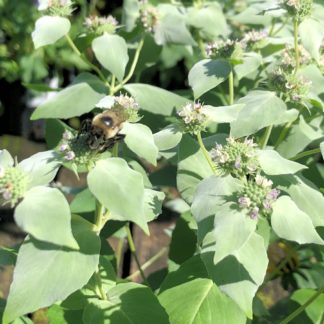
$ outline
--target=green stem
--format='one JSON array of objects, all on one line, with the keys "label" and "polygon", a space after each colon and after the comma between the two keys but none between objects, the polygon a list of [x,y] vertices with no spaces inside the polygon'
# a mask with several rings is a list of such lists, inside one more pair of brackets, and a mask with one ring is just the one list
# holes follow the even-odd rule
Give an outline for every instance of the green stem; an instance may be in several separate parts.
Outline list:
[{"label": "green stem", "polygon": [[126,229],[127,237],[130,250],[134,258],[137,265],[139,271],[141,275],[143,282],[149,286],[148,282],[140,263],[136,252],[136,248],[133,240],[129,225],[129,223],[127,223],[125,227]]},{"label": "green stem", "polygon": [[280,32],[286,25],[289,19],[289,16],[287,16],[287,17],[279,28],[275,31],[273,31],[271,35],[269,33],[269,36],[274,36]]},{"label": "green stem", "polygon": [[294,22],[294,42],[295,60],[296,60],[295,73],[298,71],[300,63],[298,43],[298,21],[295,17]]},{"label": "green stem", "polygon": [[196,32],[197,41],[199,48],[201,52],[201,54],[204,59],[208,57],[206,52],[205,45],[199,33],[199,31]]},{"label": "green stem", "polygon": [[116,76],[114,75],[112,75],[111,83],[110,86],[110,90],[109,94],[112,95],[114,95],[115,91],[114,89],[115,87]]},{"label": "green stem", "polygon": [[102,204],[98,201],[96,201],[95,220],[94,218],[95,230],[99,233],[102,225],[102,220],[104,208]]},{"label": "green stem", "polygon": [[116,252],[116,273],[119,274],[120,264],[121,264],[123,248],[124,244],[124,237],[123,237],[119,239]]},{"label": "green stem", "polygon": [[112,152],[112,156],[114,157],[118,157],[118,150],[119,146],[118,142],[116,142],[113,147]]},{"label": "green stem", "polygon": [[280,324],[286,324],[290,322],[295,318],[302,312],[316,299],[324,292],[324,286],[323,286],[314,294],[302,305],[298,308],[292,313],[282,321],[281,320]]},{"label": "green stem", "polygon": [[279,135],[279,136],[275,144],[275,147],[276,149],[279,145],[285,138],[292,124],[292,122],[290,122],[286,124]]},{"label": "green stem", "polygon": [[234,76],[233,69],[231,69],[231,71],[229,75],[229,105],[233,105],[234,103]]},{"label": "green stem", "polygon": [[144,44],[144,36],[143,36],[140,41],[134,55],[133,61],[130,68],[129,72],[127,75],[119,85],[113,89],[113,93],[115,93],[120,90],[123,86],[125,84],[131,79],[134,73],[136,66],[138,62],[139,56]]},{"label": "green stem", "polygon": [[264,149],[266,146],[269,140],[273,126],[274,125],[271,125],[267,127],[261,141],[260,145],[261,149]]},{"label": "green stem", "polygon": [[95,273],[96,288],[98,291],[98,293],[99,297],[103,300],[108,300],[107,296],[103,288],[101,277],[99,269],[99,267]]},{"label": "green stem", "polygon": [[[143,271],[148,268],[156,261],[164,255],[168,250],[168,248],[166,247],[164,247],[157,253],[142,265],[141,267]],[[126,278],[126,279],[131,280],[140,275],[140,271],[138,270],[137,270]]]},{"label": "green stem", "polygon": [[213,162],[212,161],[210,156],[209,153],[205,147],[201,136],[201,132],[198,132],[197,135],[198,142],[201,149],[211,169],[214,174],[216,174],[216,170]]},{"label": "green stem", "polygon": [[321,152],[320,148],[316,148],[316,149],[309,150],[304,152],[302,152],[291,158],[289,159],[293,161],[298,160],[302,158],[307,156],[316,154]]},{"label": "green stem", "polygon": [[109,89],[110,87],[110,86],[105,77],[98,67],[91,63],[79,50],[76,46],[71,38],[67,33],[65,36],[65,37],[68,43],[72,49],[83,61],[86,64],[93,70],[97,73],[100,78]]},{"label": "green stem", "polygon": [[271,25],[268,35],[271,36],[272,36],[273,32],[274,32],[275,24],[275,19],[272,19],[271,24]]}]

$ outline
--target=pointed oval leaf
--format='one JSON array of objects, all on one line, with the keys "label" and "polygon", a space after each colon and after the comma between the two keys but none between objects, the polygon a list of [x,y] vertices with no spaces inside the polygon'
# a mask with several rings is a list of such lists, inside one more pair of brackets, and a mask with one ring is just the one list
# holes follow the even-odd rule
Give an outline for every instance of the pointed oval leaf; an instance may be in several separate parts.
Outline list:
[{"label": "pointed oval leaf", "polygon": [[52,150],[37,153],[19,163],[19,167],[25,171],[29,176],[29,180],[28,187],[31,188],[35,186],[46,185],[50,183],[55,177],[61,164],[58,160],[56,153]]},{"label": "pointed oval leaf", "polygon": [[66,18],[54,16],[43,16],[37,20],[35,25],[35,29],[32,34],[32,38],[36,49],[45,45],[54,44],[58,40],[64,36],[69,32],[71,26],[70,21]]},{"label": "pointed oval leaf", "polygon": [[178,270],[169,274],[166,278],[162,285],[159,297],[160,302],[167,312],[169,316],[170,323],[177,324],[230,323],[246,323],[246,318],[244,314],[234,302],[219,289],[215,283],[209,278],[204,265],[199,256],[195,256],[182,264]]},{"label": "pointed oval leaf", "polygon": [[37,108],[32,115],[31,119],[35,120],[45,118],[56,118],[65,119],[81,115],[91,111],[102,98],[104,98],[107,90],[103,83],[96,77],[88,73],[83,73],[77,77],[73,85],[71,85],[59,92],[53,97],[46,101]]},{"label": "pointed oval leaf", "polygon": [[258,69],[262,62],[262,57],[260,54],[254,53],[246,53],[244,57],[243,58],[243,62],[244,63],[235,65],[234,70],[238,80],[240,80],[245,77],[254,72]]},{"label": "pointed oval leaf", "polygon": [[[227,257],[215,265],[214,260],[214,253],[202,250],[201,256],[204,263],[210,276],[220,289],[223,292],[236,302],[236,303],[245,313],[248,318],[253,318],[252,306],[253,300],[258,288],[263,282],[266,272],[268,261],[266,249],[263,238],[259,235],[255,233],[252,233],[249,238],[241,248],[234,252],[232,256]],[[258,259],[258,263],[254,261]]]},{"label": "pointed oval leaf", "polygon": [[225,60],[217,60],[205,59],[200,61],[193,66],[189,72],[189,84],[193,91],[195,99],[199,98],[203,94],[217,86],[219,84],[226,80],[231,71],[231,67],[229,63]]},{"label": "pointed oval leaf", "polygon": [[13,166],[14,162],[14,160],[8,151],[4,149],[5,150],[0,150],[0,166],[5,168]]},{"label": "pointed oval leaf", "polygon": [[166,127],[157,133],[154,134],[154,141],[159,150],[160,151],[164,151],[169,150],[177,146],[181,140],[182,136],[182,134],[179,130],[176,125],[173,124]]},{"label": "pointed oval leaf", "polygon": [[63,194],[57,188],[42,187],[38,186],[33,188],[27,192],[22,202],[17,207],[15,210],[14,217],[18,226],[38,240],[64,246],[71,248],[78,249],[78,245],[72,234],[70,208]]},{"label": "pointed oval leaf", "polygon": [[288,160],[282,157],[277,151],[273,150],[259,150],[258,153],[258,158],[262,169],[266,174],[271,175],[289,174],[293,174],[307,168],[307,167],[303,165],[293,161]]},{"label": "pointed oval leaf", "polygon": [[288,196],[281,196],[273,205],[273,212],[271,218],[271,224],[274,230],[279,237],[289,240],[298,242],[299,244],[303,244],[312,243],[324,245],[324,241],[321,238],[316,231],[312,222],[309,216],[297,207],[293,200]]},{"label": "pointed oval leaf", "polygon": [[155,219],[161,212],[163,200],[165,199],[165,194],[162,192],[149,189],[144,189],[144,211],[146,218],[147,222],[149,222]]},{"label": "pointed oval leaf", "polygon": [[299,116],[299,123],[293,125],[288,135],[284,141],[280,143],[278,147],[278,151],[283,157],[290,158],[294,156],[305,149],[309,144],[318,139],[323,137],[322,130],[319,128],[317,129],[308,123],[305,122],[303,116]]},{"label": "pointed oval leaf", "polygon": [[158,149],[155,144],[152,132],[148,126],[138,123],[125,123],[120,133],[126,135],[124,141],[128,148],[137,155],[155,166],[158,155]]},{"label": "pointed oval leaf", "polygon": [[108,301],[95,299],[90,302],[85,308],[83,316],[83,323],[87,324],[100,323],[109,323],[138,324],[149,324],[153,323],[160,324],[169,324],[167,313],[159,303],[156,296],[153,293],[148,287],[135,283],[122,283],[109,289],[108,296]]},{"label": "pointed oval leaf", "polygon": [[231,135],[236,138],[253,134],[265,127],[281,122],[280,118],[286,112],[286,104],[279,98],[278,98],[274,92],[257,90],[256,91],[252,91],[238,101],[237,104],[246,104],[240,112],[237,120],[231,123]]},{"label": "pointed oval leaf", "polygon": [[229,29],[221,6],[219,3],[212,3],[210,2],[205,4],[201,7],[197,7],[193,6],[188,8],[187,19],[187,24],[191,25],[199,30],[199,34],[201,35],[203,39],[215,39],[220,36],[223,37],[229,33]]},{"label": "pointed oval leaf", "polygon": [[299,26],[299,30],[301,41],[302,44],[305,48],[317,62],[319,62],[320,56],[320,51],[321,43],[324,37],[323,26],[321,23],[314,19],[310,18],[307,18],[301,22]]},{"label": "pointed oval leaf", "polygon": [[168,116],[172,115],[176,110],[184,105],[190,101],[187,99],[171,92],[151,85],[143,84],[137,83],[139,84],[128,84],[123,87],[136,99],[142,109],[152,113],[161,115]]},{"label": "pointed oval leaf", "polygon": [[191,202],[194,193],[199,182],[205,178],[207,178],[214,174],[204,156],[203,152],[201,151],[197,142],[193,140],[190,136],[186,135],[187,136],[183,136],[182,140],[179,146],[179,158],[177,176],[177,187],[181,195],[186,201]]},{"label": "pointed oval leaf", "polygon": [[95,167],[95,168],[90,171],[87,178],[90,191],[94,194],[94,195],[111,213],[110,219],[125,221],[131,221],[137,223],[147,234],[148,230],[147,223],[144,211],[144,185],[142,175],[138,172],[131,169],[123,159],[119,158],[109,158],[109,159],[99,161]]},{"label": "pointed oval leaf", "polygon": [[155,41],[158,45],[173,44],[194,45],[195,42],[191,34],[186,25],[185,16],[180,10],[173,5],[169,4],[162,4],[157,7],[160,17],[158,24],[156,26],[154,33],[154,37]]},{"label": "pointed oval leaf", "polygon": [[4,315],[4,321],[11,322],[16,318],[24,314],[31,313],[41,308],[47,307],[66,298],[75,291],[83,287],[88,281],[97,268],[99,260],[100,244],[100,239],[92,229],[92,224],[78,216],[74,216],[72,222],[72,228],[74,236],[80,247],[80,251],[66,249],[62,247],[43,242],[37,241],[28,236],[19,250],[17,261]]},{"label": "pointed oval leaf", "polygon": [[126,41],[121,37],[117,35],[113,35],[105,33],[105,34],[101,36],[94,39],[92,43],[92,48],[97,59],[103,67],[116,76],[119,81],[123,81],[122,80],[125,74],[125,70],[129,59],[127,45]]},{"label": "pointed oval leaf", "polygon": [[245,105],[243,104],[234,104],[236,105],[227,106],[215,107],[208,105],[202,107],[202,112],[207,116],[210,121],[218,123],[229,123],[233,122],[237,119],[239,114],[241,110]]},{"label": "pointed oval leaf", "polygon": [[[212,216],[209,229],[207,223],[208,218],[203,221],[198,223],[198,236],[201,241],[203,252],[208,252],[212,251],[214,255],[213,261],[215,265],[226,257],[233,254],[241,248],[254,232],[256,227],[257,222],[253,220],[244,212],[236,210],[233,205],[227,204],[223,206],[219,206],[215,216]],[[202,238],[202,231],[204,236]]]}]

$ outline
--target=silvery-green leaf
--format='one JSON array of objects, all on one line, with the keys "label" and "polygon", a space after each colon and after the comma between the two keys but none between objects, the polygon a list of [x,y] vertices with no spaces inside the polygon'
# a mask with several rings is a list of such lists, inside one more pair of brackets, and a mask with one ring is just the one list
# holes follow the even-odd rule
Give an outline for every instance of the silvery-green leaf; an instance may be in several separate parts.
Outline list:
[{"label": "silvery-green leaf", "polygon": [[278,236],[287,240],[295,241],[301,244],[306,244],[313,243],[317,244],[324,245],[324,241],[319,235],[316,231],[312,222],[310,218],[306,213],[299,209],[292,199],[288,196],[281,196],[273,205],[273,212],[271,218],[271,224],[273,229]]},{"label": "silvery-green leaf", "polygon": [[28,191],[20,204],[16,207],[14,217],[17,224],[19,226],[26,232],[38,240],[68,247],[74,249],[80,249],[72,234],[71,225],[71,215],[69,206],[63,194],[58,189],[40,186],[37,186]]},{"label": "silvery-green leaf", "polygon": [[58,157],[56,152],[52,150],[46,151],[37,153],[24,160],[19,163],[19,167],[25,171],[29,175],[29,180],[28,187],[30,188],[36,186],[49,184],[55,177],[61,164],[58,160]]},{"label": "silvery-green leaf", "polygon": [[107,109],[111,108],[114,104],[115,101],[113,96],[106,96],[100,100],[95,106],[99,108],[103,108]]},{"label": "silvery-green leaf", "polygon": [[154,142],[153,134],[148,126],[138,123],[125,123],[120,133],[125,135],[124,141],[128,148],[140,157],[144,159],[154,165],[156,165],[156,161],[158,154],[158,149]]},{"label": "silvery-green leaf", "polygon": [[162,203],[166,195],[162,192],[149,189],[144,189],[144,211],[146,218],[148,222],[153,220],[158,217],[159,214],[161,213]]},{"label": "silvery-green leaf", "polygon": [[105,33],[105,34],[94,39],[92,43],[92,48],[97,59],[103,67],[116,76],[119,81],[123,81],[122,80],[125,74],[125,70],[129,59],[128,52],[127,44],[125,40],[121,37],[117,35],[113,35]]},{"label": "silvery-green leaf", "polygon": [[288,160],[282,157],[277,151],[273,150],[258,150],[258,158],[262,169],[266,174],[271,175],[289,174],[293,174],[307,168],[307,167],[303,165],[293,161]]},{"label": "silvery-green leaf", "polygon": [[324,37],[324,28],[323,24],[312,18],[306,18],[300,23],[299,28],[299,32],[302,44],[305,48],[317,62],[319,61],[320,57],[320,51],[321,43]]},{"label": "silvery-green leaf", "polygon": [[35,25],[35,29],[32,34],[32,38],[36,49],[45,45],[54,44],[58,40],[64,36],[69,32],[71,26],[70,21],[66,18],[55,16],[43,16],[37,20]]},{"label": "silvery-green leaf", "polygon": [[235,105],[228,106],[214,107],[209,105],[203,106],[201,110],[208,118],[208,120],[218,123],[229,123],[233,122],[237,119],[239,114],[241,110],[245,105],[243,104],[233,104]]},{"label": "silvery-green leaf", "polygon": [[4,149],[5,150],[0,150],[0,166],[5,168],[13,166],[14,162],[14,160],[8,151]]},{"label": "silvery-green leaf", "polygon": [[188,74],[189,84],[193,90],[194,96],[196,99],[208,91],[214,88],[219,84],[226,80],[231,71],[231,67],[229,63],[225,60],[217,59],[219,60],[204,59],[195,64],[191,69]]},{"label": "silvery-green leaf", "polygon": [[82,218],[78,216],[74,216],[72,222],[72,229],[75,238],[80,247],[80,250],[71,250],[48,243],[38,241],[28,236],[20,247],[8,298],[4,314],[3,321],[11,322],[21,315],[31,313],[41,308],[47,307],[59,301],[66,299],[70,294],[86,285],[90,278],[97,268],[99,260],[100,246],[100,239],[92,229],[93,225]]},{"label": "silvery-green leaf", "polygon": [[90,112],[101,99],[105,97],[107,89],[100,79],[89,73],[82,73],[75,79],[74,83],[59,92],[53,97],[47,100],[39,106],[37,108],[33,113],[31,119],[34,120],[45,118],[53,118],[66,119],[84,114]]},{"label": "silvery-green leaf", "polygon": [[142,109],[152,113],[161,115],[165,116],[169,116],[182,106],[189,102],[189,100],[174,93],[157,87],[146,84],[128,84],[123,87],[136,99],[139,104]]},{"label": "silvery-green leaf", "polygon": [[280,123],[281,116],[286,112],[286,104],[279,98],[278,98],[274,92],[266,91],[257,90],[249,92],[245,97],[243,97],[236,103],[241,104],[246,104],[240,112],[237,120],[231,123],[231,135],[236,138],[253,134],[259,130],[270,125]]},{"label": "silvery-green leaf", "polygon": [[176,125],[173,124],[166,127],[157,133],[153,134],[154,140],[154,141],[159,150],[160,151],[164,151],[169,150],[177,146],[181,140],[182,136],[182,134],[176,126]]},{"label": "silvery-green leaf", "polygon": [[243,58],[243,62],[244,63],[235,65],[234,70],[238,80],[240,80],[245,77],[254,72],[258,69],[262,62],[262,57],[260,54],[254,53],[246,53]]},{"label": "silvery-green leaf", "polygon": [[93,195],[111,212],[110,219],[124,221],[131,221],[137,224],[148,234],[148,228],[144,210],[144,184],[142,175],[138,172],[133,170],[127,165],[126,161],[120,158],[110,158],[105,160],[101,160],[96,164],[95,168],[90,171],[87,178],[89,188]]}]

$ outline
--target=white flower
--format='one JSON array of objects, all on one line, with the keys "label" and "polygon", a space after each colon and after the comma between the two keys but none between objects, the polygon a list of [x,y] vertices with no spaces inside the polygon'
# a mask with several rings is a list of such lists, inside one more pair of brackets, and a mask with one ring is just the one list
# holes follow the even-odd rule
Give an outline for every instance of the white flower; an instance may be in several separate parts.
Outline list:
[{"label": "white flower", "polygon": [[272,186],[273,182],[270,180],[260,175],[257,175],[255,179],[256,184],[264,188],[270,188]]},{"label": "white flower", "polygon": [[38,0],[39,5],[38,6],[38,10],[44,10],[48,9],[50,0]]},{"label": "white flower", "polygon": [[61,7],[65,6],[72,5],[72,1],[70,0],[38,0],[39,5],[38,6],[38,10],[43,11],[41,10],[46,10],[51,7],[54,6],[61,6]]},{"label": "white flower", "polygon": [[65,159],[69,161],[73,160],[75,157],[75,153],[72,151],[71,151],[67,152],[67,154],[65,155]]},{"label": "white flower", "polygon": [[251,205],[251,201],[249,197],[247,197],[243,196],[245,197],[240,197],[238,200],[238,202],[240,206],[240,208],[245,208],[250,206]]}]

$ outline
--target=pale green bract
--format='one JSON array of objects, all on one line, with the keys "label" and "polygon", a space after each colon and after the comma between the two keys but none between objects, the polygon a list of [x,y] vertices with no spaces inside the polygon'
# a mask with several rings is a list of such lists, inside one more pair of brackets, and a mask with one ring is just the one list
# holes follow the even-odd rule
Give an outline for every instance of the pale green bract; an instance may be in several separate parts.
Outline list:
[{"label": "pale green bract", "polygon": [[32,38],[34,43],[35,49],[48,45],[53,44],[60,39],[66,35],[67,35],[71,27],[70,21],[66,18],[60,17],[47,16],[43,16],[37,20],[35,25],[35,29],[32,34]]}]

